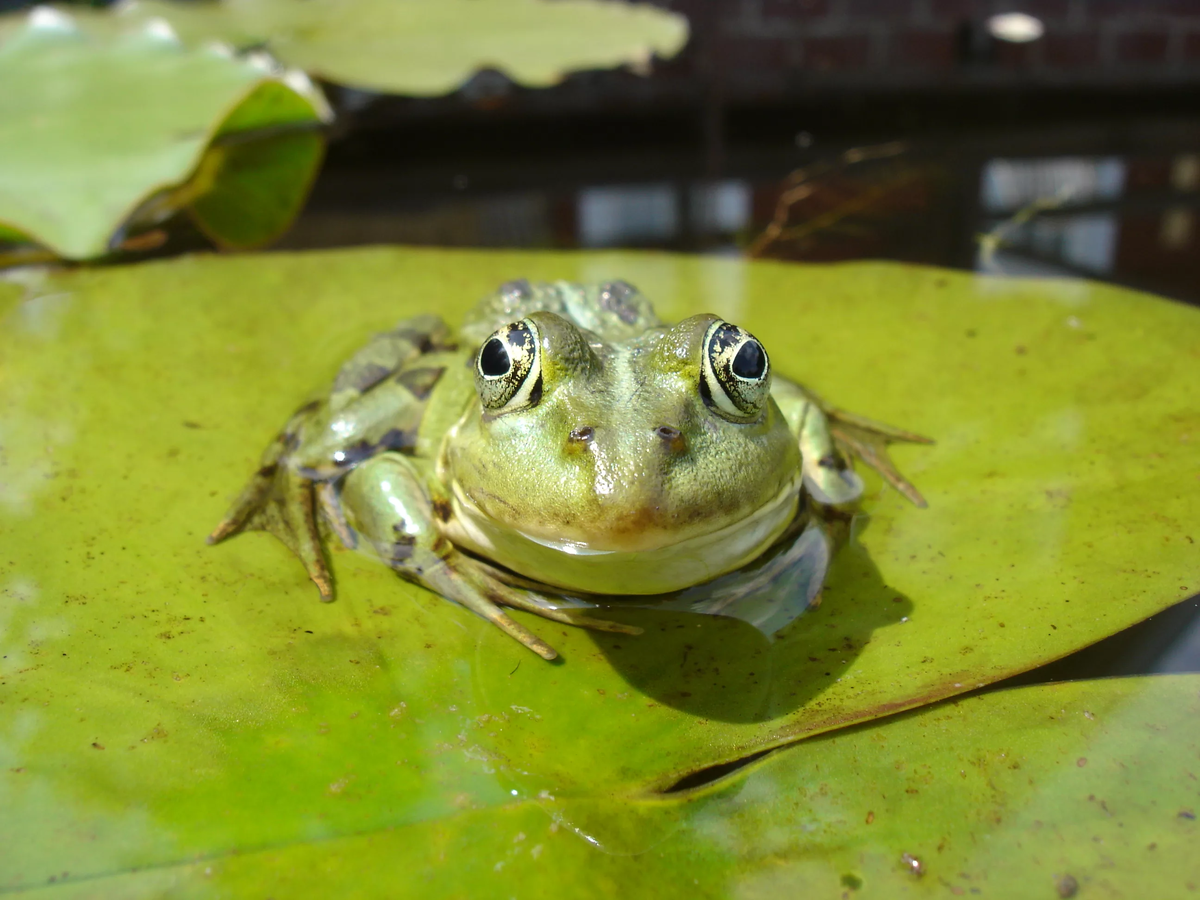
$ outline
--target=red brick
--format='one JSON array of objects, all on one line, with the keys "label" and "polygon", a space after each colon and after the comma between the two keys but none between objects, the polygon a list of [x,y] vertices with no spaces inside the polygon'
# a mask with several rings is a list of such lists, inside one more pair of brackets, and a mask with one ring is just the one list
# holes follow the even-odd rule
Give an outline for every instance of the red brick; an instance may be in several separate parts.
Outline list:
[{"label": "red brick", "polygon": [[784,38],[763,38],[723,35],[715,47],[715,63],[728,71],[742,71],[759,70],[778,71],[790,67],[792,59],[791,41]]},{"label": "red brick", "polygon": [[1118,35],[1116,48],[1118,61],[1128,63],[1157,63],[1165,61],[1168,47],[1168,33],[1164,30],[1145,30]]},{"label": "red brick", "polygon": [[1008,69],[1025,69],[1031,66],[1037,52],[1037,42],[1017,43],[1002,41],[995,41],[995,47],[994,60],[997,66]]},{"label": "red brick", "polygon": [[914,3],[910,0],[847,0],[847,7],[848,13],[852,20],[906,19],[912,17]]},{"label": "red brick", "polygon": [[1116,15],[1140,14],[1171,15],[1200,15],[1200,4],[1195,0],[1087,0],[1087,14],[1098,17],[1106,17]]},{"label": "red brick", "polygon": [[804,41],[804,51],[803,64],[805,68],[819,71],[823,71],[866,67],[869,56],[869,40],[864,36],[843,36],[841,37],[817,37],[809,38]]},{"label": "red brick", "polygon": [[830,0],[762,0],[761,7],[761,18],[766,19],[809,19],[827,16],[830,11]]},{"label": "red brick", "polygon": [[690,18],[700,15],[707,9],[707,0],[656,0],[655,5],[686,15]]},{"label": "red brick", "polygon": [[1172,162],[1171,157],[1165,156],[1127,156],[1124,189],[1125,193],[1143,190],[1168,189],[1170,187]]},{"label": "red brick", "polygon": [[951,69],[956,65],[957,45],[956,35],[952,32],[910,32],[893,35],[890,43],[889,64],[893,66],[919,68]]},{"label": "red brick", "polygon": [[930,0],[931,15],[935,21],[944,24],[956,24],[969,19],[983,19],[987,12],[987,7],[983,0]]},{"label": "red brick", "polygon": [[[1070,10],[1070,0],[1022,0],[1018,3],[1000,2],[994,2],[992,12],[999,13],[1014,11],[1022,12],[1044,21],[1050,21],[1066,18]],[[1136,7],[1137,0],[1132,3],[1125,0],[1127,7]]]},{"label": "red brick", "polygon": [[1099,37],[1096,33],[1086,32],[1071,34],[1058,34],[1050,33],[1045,36],[1043,58],[1046,65],[1056,68],[1079,68],[1095,65],[1099,55]]}]

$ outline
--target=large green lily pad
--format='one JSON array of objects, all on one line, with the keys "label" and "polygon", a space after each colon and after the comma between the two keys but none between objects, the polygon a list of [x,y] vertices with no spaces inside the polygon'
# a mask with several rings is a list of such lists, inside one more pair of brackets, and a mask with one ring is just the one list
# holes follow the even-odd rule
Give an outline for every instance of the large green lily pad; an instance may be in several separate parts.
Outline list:
[{"label": "large green lily pad", "polygon": [[497,68],[522,85],[541,87],[558,83],[569,71],[648,63],[652,56],[672,57],[688,39],[686,18],[646,4],[597,0],[349,0],[215,0],[136,0],[121,5],[119,14],[139,19],[154,15],[168,19],[188,40],[219,39],[239,47],[265,44],[280,60],[331,81],[359,88],[410,95],[437,95],[456,89],[480,68]]},{"label": "large green lily pad", "polygon": [[1060,684],[990,694],[930,708],[887,722],[804,742],[702,791],[629,801],[604,797],[510,798],[486,809],[459,810],[434,820],[194,861],[43,892],[49,897],[106,896],[492,896],[609,898],[634,885],[652,884],[664,896],[760,898],[797,897],[1126,897],[1186,897],[1199,883],[1196,766],[1200,743],[1194,723],[1200,712],[1200,676],[1179,676]]},{"label": "large green lily pad", "polygon": [[25,17],[25,25],[0,46],[0,240],[35,242],[68,259],[100,257],[119,245],[128,228],[145,227],[179,209],[191,208],[201,226],[220,244],[237,247],[256,246],[278,235],[298,213],[322,156],[323,139],[316,129],[325,111],[323,98],[302,80],[290,79],[299,92],[260,64],[208,49],[185,49],[164,22],[147,22],[129,31],[96,25],[102,16],[92,13],[83,29],[69,15],[46,8]]},{"label": "large green lily pad", "polygon": [[[692,770],[972,689],[1068,653],[1196,592],[1196,367],[1200,353],[1200,312],[1148,296],[1086,282],[1016,282],[893,264],[806,266],[633,254],[525,254],[384,249],[178,261],[23,277],[0,296],[0,787],[1,888],[29,887],[66,872],[73,879],[394,828],[537,796],[647,798]],[[625,616],[648,627],[641,638],[595,635],[523,617],[561,650],[562,663],[548,665],[469,613],[399,580],[367,555],[335,553],[339,602],[322,606],[297,562],[272,538],[256,533],[210,549],[202,541],[286,414],[369,334],[417,311],[437,309],[452,320],[497,283],[518,277],[590,280],[624,277],[644,288],[668,318],[712,309],[763,336],[780,371],[814,385],[836,404],[934,436],[939,444],[895,451],[931,503],[920,511],[874,482],[855,542],[836,560],[823,606],[770,642],[741,621],[634,610]]]}]

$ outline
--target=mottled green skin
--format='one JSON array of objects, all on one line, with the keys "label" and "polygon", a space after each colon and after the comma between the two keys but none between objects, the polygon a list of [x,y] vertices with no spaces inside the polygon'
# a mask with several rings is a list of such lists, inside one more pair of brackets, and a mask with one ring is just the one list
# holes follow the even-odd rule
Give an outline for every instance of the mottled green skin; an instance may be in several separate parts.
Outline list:
[{"label": "mottled green skin", "polygon": [[[532,314],[543,338],[542,400],[533,408],[499,416],[482,415],[471,405],[444,448],[443,473],[491,518],[535,536],[577,542],[601,550],[638,550],[661,547],[742,519],[776,495],[793,476],[799,461],[798,446],[779,407],[771,402],[760,418],[739,424],[715,414],[704,403],[699,392],[701,341],[714,316],[696,316],[668,329],[645,307],[631,324],[612,314],[596,319],[589,334],[557,315],[535,311],[545,297],[536,293],[516,310],[501,310],[479,323],[490,330]],[[585,427],[593,429],[592,441],[571,441],[571,434]],[[663,426],[679,431],[679,437],[664,441],[656,430]]]},{"label": "mottled green skin", "polygon": [[[436,316],[419,316],[372,340],[343,366],[328,396],[301,409],[265,454],[262,467],[210,540],[248,528],[269,529],[296,551],[326,600],[333,596],[317,526],[322,523],[350,547],[364,540],[394,569],[490,619],[548,659],[555,651],[504,613],[497,604],[525,609],[558,620],[624,632],[630,628],[581,615],[547,593],[660,593],[710,581],[798,534],[794,521],[813,505],[853,502],[862,488],[845,457],[854,452],[911,490],[887,464],[882,442],[913,437],[827,410],[802,387],[775,377],[765,401],[748,416],[724,414],[702,387],[707,332],[719,319],[700,315],[671,327],[659,321],[646,299],[622,281],[585,287],[565,283],[510,282],[478,305],[454,338]],[[539,364],[536,400],[525,408],[493,412],[483,407],[476,389],[476,356],[491,333],[519,320],[534,323]],[[777,569],[812,563],[812,551],[778,553]],[[829,427],[832,414],[843,431]]]}]

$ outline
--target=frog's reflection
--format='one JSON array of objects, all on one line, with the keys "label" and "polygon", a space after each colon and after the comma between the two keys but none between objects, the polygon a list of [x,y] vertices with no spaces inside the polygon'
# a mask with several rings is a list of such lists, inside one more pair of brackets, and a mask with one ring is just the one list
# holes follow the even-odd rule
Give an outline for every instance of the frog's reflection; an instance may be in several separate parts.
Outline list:
[{"label": "frog's reflection", "polygon": [[[645,628],[645,634],[635,638],[599,633],[589,635],[613,666],[631,685],[656,701],[698,717],[729,722],[761,721],[787,714],[814,699],[846,672],[878,627],[900,622],[912,612],[911,602],[884,583],[876,566],[860,543],[845,541],[848,522],[833,522],[834,546],[845,543],[830,563],[823,591],[815,566],[787,566],[782,580],[755,579],[758,590],[732,598],[723,608],[703,610],[717,615],[683,611],[685,597],[656,610],[605,610],[605,615]],[[806,532],[796,544],[815,560],[819,554],[815,536],[805,545]],[[821,603],[808,608],[808,603],[820,591]],[[773,571],[768,561],[762,571]],[[729,600],[721,590],[714,595]]]}]

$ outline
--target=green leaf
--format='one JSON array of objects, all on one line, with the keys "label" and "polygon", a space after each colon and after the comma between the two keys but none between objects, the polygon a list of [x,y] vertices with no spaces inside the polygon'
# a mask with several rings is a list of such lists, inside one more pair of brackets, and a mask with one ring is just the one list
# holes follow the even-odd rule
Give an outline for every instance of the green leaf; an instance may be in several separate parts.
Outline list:
[{"label": "green leaf", "polygon": [[[540,796],[645,799],[694,770],[972,689],[1076,650],[1196,592],[1195,372],[1200,336],[1197,310],[1088,281],[1005,281],[897,264],[802,266],[642,254],[558,254],[377,250],[231,258],[199,257],[128,267],[50,273],[0,285],[0,811],[0,888],[29,887],[67,871],[72,880],[427,823],[451,845],[458,814]],[[516,614],[562,652],[562,664],[546,664],[465,610],[401,581],[366,554],[334,553],[339,601],[324,606],[287,549],[263,533],[208,549],[202,540],[287,414],[371,333],[419,311],[437,310],[452,321],[502,280],[625,278],[642,287],[669,319],[709,309],[762,335],[779,370],[817,387],[832,403],[936,437],[938,445],[895,450],[931,504],[920,511],[874,480],[853,543],[836,559],[823,604],[770,643],[744,622],[637,609],[623,615],[648,627],[640,638],[594,635]],[[392,847],[381,835],[362,846]]]},{"label": "green leaf", "polygon": [[[128,227],[143,227],[197,201],[196,216],[220,243],[235,246],[255,245],[281,231],[301,205],[320,159],[321,140],[315,131],[324,103],[312,90],[304,97],[253,62],[235,60],[213,50],[185,50],[163,22],[147,23],[140,30],[124,32],[95,25],[98,15],[88,16],[84,30],[69,16],[49,9],[39,9],[0,48],[0,166],[0,239],[25,238],[72,260],[102,256],[119,243]],[[254,220],[244,224],[237,220],[244,209],[254,212]],[[209,149],[218,134],[226,144]],[[269,137],[258,145],[251,139],[258,135]]]},{"label": "green leaf", "polygon": [[[764,898],[868,896],[1104,897],[1127,898],[1186,896],[1200,877],[1196,854],[1198,793],[1195,780],[1200,678],[1194,675],[1060,684],[990,694],[930,708],[876,725],[804,742],[704,790],[628,801],[601,796],[519,798],[485,809],[461,809],[439,819],[178,864],[163,869],[100,881],[105,896],[424,896],[612,897],[632,884],[656,884],[664,896]],[[92,896],[98,885],[87,883],[52,896]]]},{"label": "green leaf", "polygon": [[359,88],[411,95],[439,95],[457,88],[477,70],[487,67],[501,70],[518,84],[541,88],[559,82],[569,71],[648,64],[652,54],[664,58],[676,55],[688,38],[686,18],[643,4],[597,0],[358,0],[224,0],[220,2],[182,2],[178,0],[137,0],[121,9],[133,17],[163,16],[190,39],[220,39],[239,47],[264,43],[283,61],[330,81]]}]

